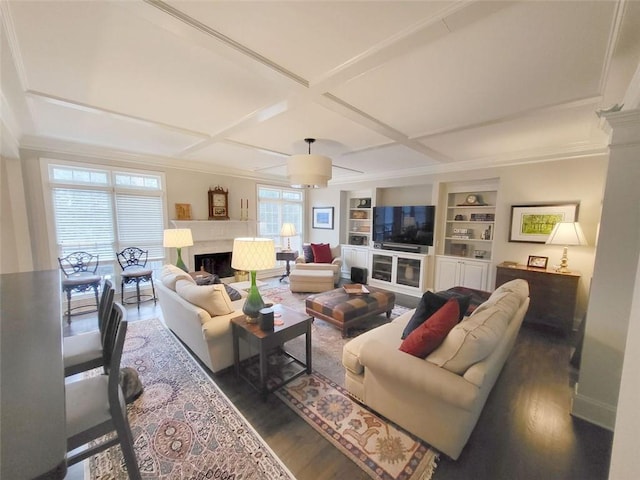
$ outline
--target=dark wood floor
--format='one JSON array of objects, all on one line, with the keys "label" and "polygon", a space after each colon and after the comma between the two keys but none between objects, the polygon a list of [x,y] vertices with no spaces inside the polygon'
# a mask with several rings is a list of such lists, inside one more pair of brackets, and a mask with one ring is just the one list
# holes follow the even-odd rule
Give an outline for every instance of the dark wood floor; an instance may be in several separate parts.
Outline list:
[{"label": "dark wood floor", "polygon": [[[571,349],[569,342],[555,333],[524,324],[520,332],[515,347],[490,395],[477,425],[459,459],[455,462],[442,454],[433,480],[461,479],[488,480],[514,479],[601,480],[607,479],[613,433],[570,416],[572,393],[577,373],[569,364]],[[299,480],[342,479],[368,479],[363,472],[272,394],[264,403],[258,394],[229,370],[213,376],[214,380]],[[128,319],[132,321],[161,316],[160,307],[148,302],[138,312],[135,306],[128,306]],[[74,317],[71,327],[65,327],[65,336],[96,328],[95,317]],[[416,298],[398,296],[397,303],[410,307],[415,306]]]}]

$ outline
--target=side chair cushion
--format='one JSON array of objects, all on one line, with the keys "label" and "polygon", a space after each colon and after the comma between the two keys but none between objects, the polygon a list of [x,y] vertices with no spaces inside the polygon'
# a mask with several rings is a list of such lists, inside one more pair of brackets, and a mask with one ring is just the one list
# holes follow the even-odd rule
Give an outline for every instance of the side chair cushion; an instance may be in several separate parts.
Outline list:
[{"label": "side chair cushion", "polygon": [[180,278],[176,283],[176,291],[180,297],[197,306],[205,310],[212,316],[227,315],[235,310],[223,284],[206,285],[200,286]]},{"label": "side chair cushion", "polygon": [[95,331],[67,337],[63,338],[63,359],[65,369],[74,366],[81,365],[99,359],[100,361],[98,366],[102,364],[102,353],[101,332]]},{"label": "side chair cushion", "polygon": [[99,375],[74,382],[70,382],[65,385],[66,409],[66,425],[69,447],[74,448],[95,439],[91,436],[75,437],[82,432],[85,432],[93,426],[108,421],[111,417],[108,399],[108,375]]}]

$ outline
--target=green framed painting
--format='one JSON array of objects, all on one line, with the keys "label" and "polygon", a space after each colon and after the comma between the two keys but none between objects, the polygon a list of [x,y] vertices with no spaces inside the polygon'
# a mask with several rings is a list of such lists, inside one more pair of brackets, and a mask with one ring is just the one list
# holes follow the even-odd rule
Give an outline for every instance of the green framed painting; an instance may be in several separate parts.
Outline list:
[{"label": "green framed painting", "polygon": [[511,208],[511,225],[509,238],[509,242],[545,243],[555,224],[559,222],[576,222],[577,218],[579,203],[563,203],[561,204],[525,205],[513,205]]}]

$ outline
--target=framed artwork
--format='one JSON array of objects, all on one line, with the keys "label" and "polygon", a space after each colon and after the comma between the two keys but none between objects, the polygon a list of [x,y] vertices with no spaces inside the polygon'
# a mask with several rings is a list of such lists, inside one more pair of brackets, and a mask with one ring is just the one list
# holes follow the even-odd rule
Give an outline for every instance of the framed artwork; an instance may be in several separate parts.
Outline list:
[{"label": "framed artwork", "polygon": [[538,256],[529,256],[528,259],[527,266],[533,268],[535,268],[546,269],[548,260],[548,257]]},{"label": "framed artwork", "polygon": [[566,204],[521,205],[513,205],[511,208],[511,224],[509,238],[509,242],[545,243],[555,224],[559,222],[573,222],[577,220],[578,207],[579,203],[570,203]]},{"label": "framed artwork", "polygon": [[175,205],[176,215],[176,219],[179,220],[191,220],[191,204],[177,203]]},{"label": "framed artwork", "polygon": [[312,228],[317,229],[325,229],[334,230],[334,207],[313,207],[313,213]]}]

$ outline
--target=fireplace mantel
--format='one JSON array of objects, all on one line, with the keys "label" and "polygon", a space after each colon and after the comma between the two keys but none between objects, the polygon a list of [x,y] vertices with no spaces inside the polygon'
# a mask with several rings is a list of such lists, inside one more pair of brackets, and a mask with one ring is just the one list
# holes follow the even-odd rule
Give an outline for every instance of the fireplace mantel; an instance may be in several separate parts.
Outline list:
[{"label": "fireplace mantel", "polygon": [[187,228],[191,229],[194,242],[208,242],[216,240],[231,240],[238,237],[252,237],[256,235],[257,222],[253,221],[229,220],[170,220],[175,228]]},{"label": "fireplace mantel", "polygon": [[186,247],[182,248],[183,258],[192,269],[195,263],[194,256],[199,255],[217,253],[231,252],[233,245],[233,239],[240,237],[256,237],[257,225],[256,221],[224,220],[171,220],[172,225],[176,228],[187,228],[191,229],[194,243],[193,247]]}]

